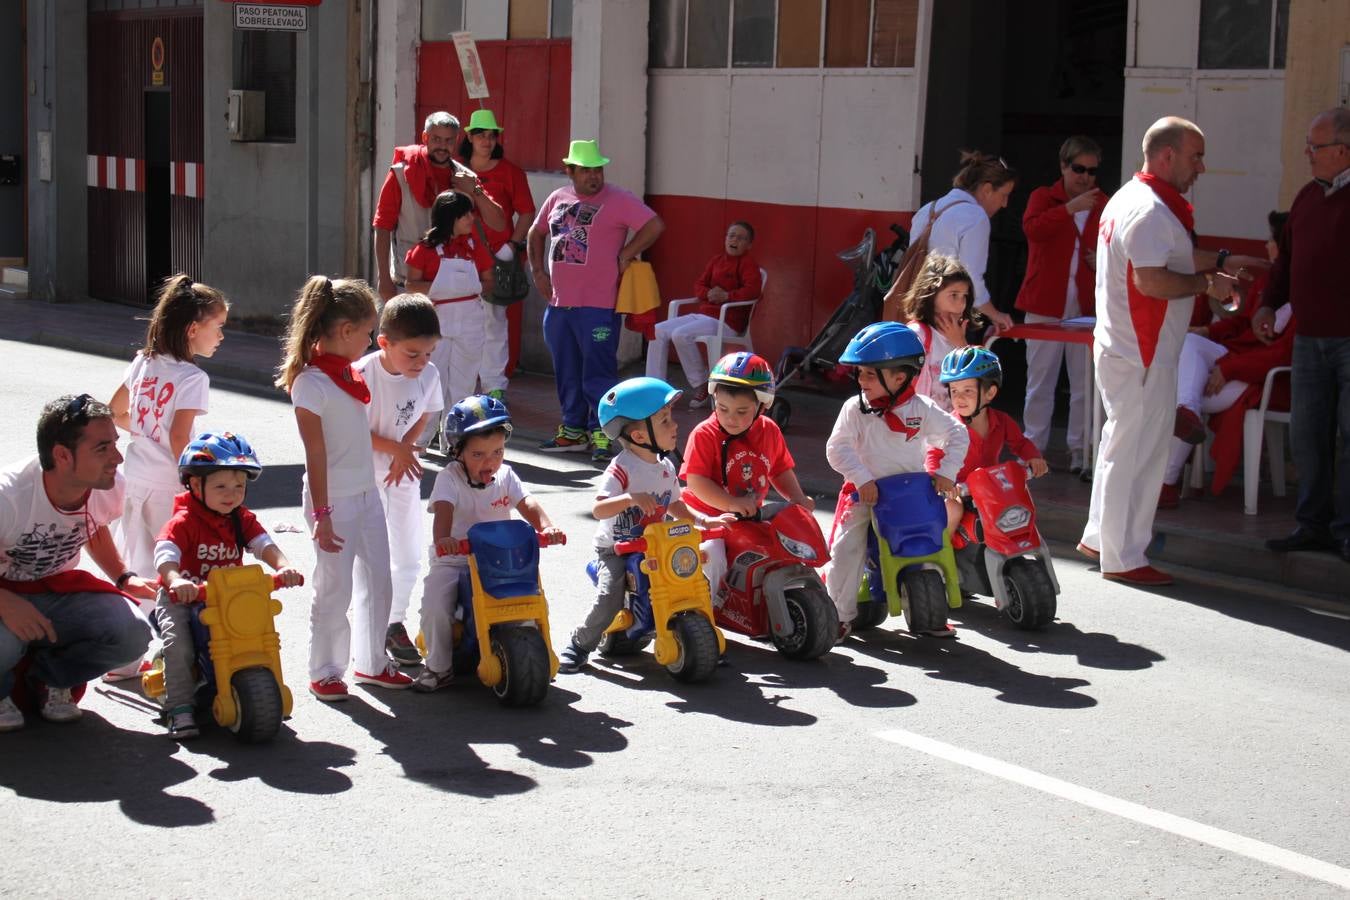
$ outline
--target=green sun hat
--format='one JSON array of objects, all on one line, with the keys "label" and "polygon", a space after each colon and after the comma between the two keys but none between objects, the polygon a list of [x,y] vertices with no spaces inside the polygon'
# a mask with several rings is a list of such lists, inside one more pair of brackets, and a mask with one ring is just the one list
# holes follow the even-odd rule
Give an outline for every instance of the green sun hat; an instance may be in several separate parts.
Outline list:
[{"label": "green sun hat", "polygon": [[572,165],[587,168],[601,168],[609,163],[610,159],[599,154],[597,140],[574,140],[570,142],[569,155],[562,160],[564,165]]},{"label": "green sun hat", "polygon": [[496,120],[493,112],[488,109],[479,109],[472,112],[467,128],[468,131],[479,130],[488,130],[500,132],[503,130]]}]

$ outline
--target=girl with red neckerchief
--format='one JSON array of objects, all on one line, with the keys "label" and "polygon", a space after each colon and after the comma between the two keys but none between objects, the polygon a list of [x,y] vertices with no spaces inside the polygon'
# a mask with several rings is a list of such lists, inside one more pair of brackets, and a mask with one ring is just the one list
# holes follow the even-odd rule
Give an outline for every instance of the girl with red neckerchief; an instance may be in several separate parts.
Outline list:
[{"label": "girl with red neckerchief", "polygon": [[[324,703],[348,699],[344,676],[354,653],[356,682],[401,690],[412,684],[385,656],[385,633],[393,596],[385,515],[377,488],[366,406],[370,400],[370,389],[352,365],[369,348],[376,323],[376,300],[369,286],[359,279],[330,279],[322,275],[309,278],[296,300],[285,339],[285,354],[276,383],[290,393],[307,460],[302,502],[317,545],[309,665],[311,693]],[[355,643],[347,613],[354,598],[356,613]]]}]

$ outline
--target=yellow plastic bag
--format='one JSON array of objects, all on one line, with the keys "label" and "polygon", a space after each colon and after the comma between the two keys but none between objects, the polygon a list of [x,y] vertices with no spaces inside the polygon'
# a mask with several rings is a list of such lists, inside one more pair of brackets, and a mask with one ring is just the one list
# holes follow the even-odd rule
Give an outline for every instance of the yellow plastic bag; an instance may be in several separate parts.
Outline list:
[{"label": "yellow plastic bag", "polygon": [[621,314],[640,314],[656,309],[661,303],[659,289],[652,265],[644,261],[633,261],[624,272],[620,286],[615,311]]}]

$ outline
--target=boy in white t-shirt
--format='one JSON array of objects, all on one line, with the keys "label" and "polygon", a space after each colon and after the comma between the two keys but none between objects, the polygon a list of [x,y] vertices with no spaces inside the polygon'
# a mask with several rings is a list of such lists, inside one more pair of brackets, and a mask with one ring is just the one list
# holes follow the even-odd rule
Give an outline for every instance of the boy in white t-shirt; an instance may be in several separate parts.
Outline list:
[{"label": "boy in white t-shirt", "polygon": [[434,692],[453,680],[453,630],[460,575],[469,563],[453,550],[472,525],[482,522],[510,520],[513,508],[540,534],[559,538],[563,533],[555,527],[537,500],[529,494],[504,459],[505,446],[513,427],[504,403],[488,395],[475,395],[455,403],[445,421],[453,439],[451,460],[435,479],[430,503],[435,550],[445,553],[434,555],[425,581],[420,619],[427,654],[424,668],[412,685],[418,692]]},{"label": "boy in white t-shirt", "polygon": [[421,503],[421,469],[418,443],[427,422],[443,410],[439,373],[430,360],[441,337],[439,318],[433,304],[423,294],[396,295],[383,306],[379,322],[378,351],[365,356],[353,365],[368,384],[372,398],[366,409],[371,431],[376,478],[386,515],[389,542],[393,596],[385,643],[386,652],[399,666],[417,666],[423,659],[409,638],[404,623],[411,596],[420,572],[425,541]]},{"label": "boy in white t-shirt", "polygon": [[599,566],[596,602],[582,624],[573,633],[569,644],[559,655],[561,674],[579,672],[624,603],[625,559],[614,551],[615,543],[640,537],[646,524],[661,521],[667,516],[692,519],[701,526],[734,520],[734,513],[711,518],[692,511],[681,499],[676,467],[665,455],[677,447],[678,427],[671,408],[683,393],[653,376],[626,379],[605,393],[598,404],[598,420],[607,437],[622,444],[623,450],[611,460],[601,479],[592,514],[600,521],[594,540]]}]

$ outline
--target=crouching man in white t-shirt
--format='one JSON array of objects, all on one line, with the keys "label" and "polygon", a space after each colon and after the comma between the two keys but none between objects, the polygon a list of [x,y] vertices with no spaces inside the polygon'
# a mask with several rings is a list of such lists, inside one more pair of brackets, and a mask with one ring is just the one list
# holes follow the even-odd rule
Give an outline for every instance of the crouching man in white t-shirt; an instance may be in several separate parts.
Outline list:
[{"label": "crouching man in white t-shirt", "polygon": [[[110,408],[86,394],[52,400],[43,409],[37,428],[38,456],[0,471],[0,732],[16,730],[25,724],[13,694],[37,689],[41,715],[49,721],[69,722],[81,716],[70,689],[118,666],[141,657],[151,636],[147,623],[135,615],[123,594],[152,600],[155,592],[125,566],[106,526],[122,513],[124,486],[117,468],[122,461]],[[83,547],[114,584],[76,567]],[[16,685],[14,669],[27,656],[31,662],[23,685]]]}]

